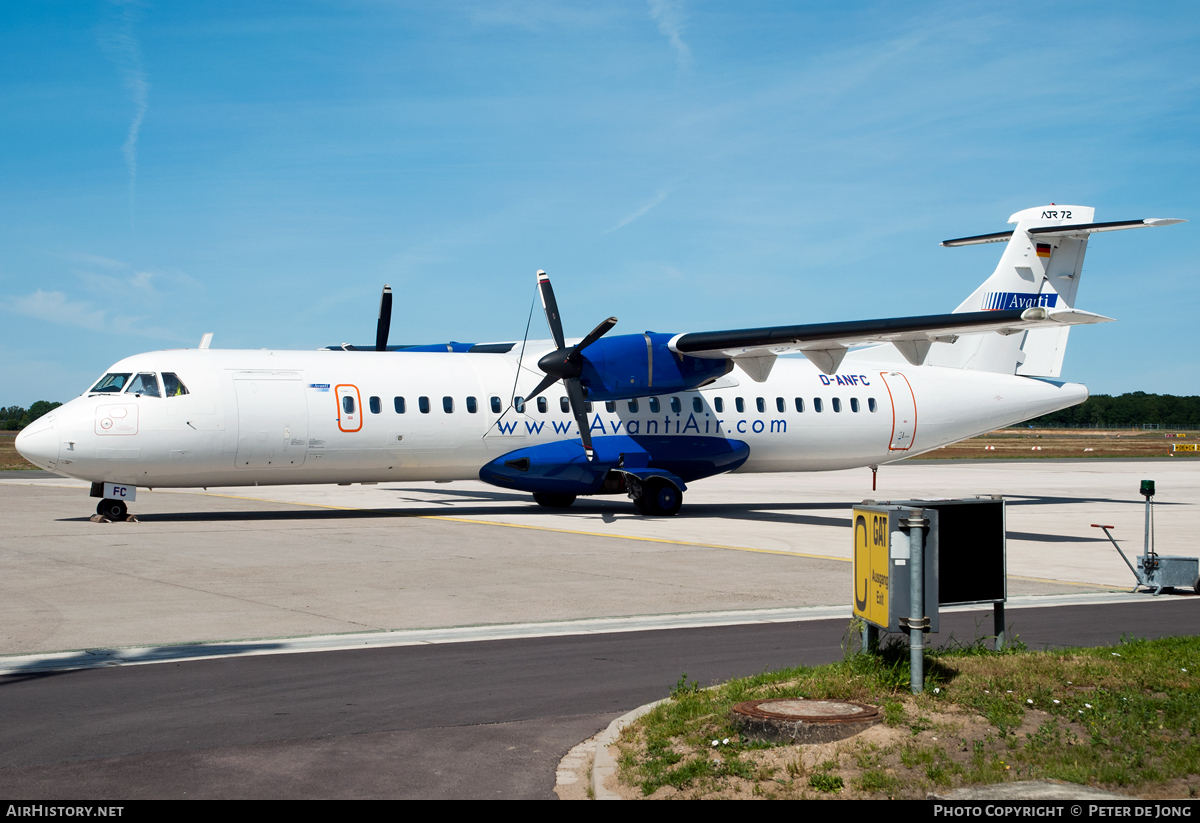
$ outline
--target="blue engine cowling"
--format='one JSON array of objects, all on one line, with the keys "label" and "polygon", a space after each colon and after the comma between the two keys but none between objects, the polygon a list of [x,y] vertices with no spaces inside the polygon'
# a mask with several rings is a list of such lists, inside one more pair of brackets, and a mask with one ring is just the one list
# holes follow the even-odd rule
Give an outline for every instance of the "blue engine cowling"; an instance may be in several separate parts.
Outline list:
[{"label": "blue engine cowling", "polygon": [[741,441],[716,437],[694,436],[645,436],[611,435],[592,439],[597,459],[589,463],[579,440],[558,441],[516,450],[500,457],[481,468],[479,475],[481,480],[498,486],[525,491],[558,494],[587,495],[599,493],[609,472],[624,470],[643,478],[660,475],[680,485],[677,481],[688,482],[736,469],[749,458],[749,446]]},{"label": "blue engine cowling", "polygon": [[582,354],[584,362],[580,379],[591,400],[612,400],[627,399],[662,393],[688,391],[709,383],[732,370],[733,360],[698,358],[674,353],[667,345],[674,335],[647,331],[644,335],[620,335],[602,338],[585,349]]}]

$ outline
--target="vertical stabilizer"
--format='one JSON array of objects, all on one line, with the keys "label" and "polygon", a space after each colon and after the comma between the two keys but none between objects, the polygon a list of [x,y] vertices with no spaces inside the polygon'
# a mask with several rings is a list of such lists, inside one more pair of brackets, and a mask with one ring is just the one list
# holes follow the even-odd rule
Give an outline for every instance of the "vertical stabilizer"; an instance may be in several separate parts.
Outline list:
[{"label": "vertical stabilizer", "polygon": [[[1074,308],[1089,233],[1082,231],[1075,235],[1065,232],[1046,237],[1030,230],[1079,225],[1094,226],[1094,207],[1050,205],[1018,211],[1007,222],[1017,224],[1011,232],[945,241],[944,246],[1007,242],[998,265],[992,275],[955,309],[955,313],[1028,308],[1038,306],[1049,308]],[[1037,329],[1010,335],[991,333],[964,335],[953,343],[935,343],[926,359],[927,364],[1011,374],[1057,377],[1061,371],[1069,330],[1065,327]]]}]

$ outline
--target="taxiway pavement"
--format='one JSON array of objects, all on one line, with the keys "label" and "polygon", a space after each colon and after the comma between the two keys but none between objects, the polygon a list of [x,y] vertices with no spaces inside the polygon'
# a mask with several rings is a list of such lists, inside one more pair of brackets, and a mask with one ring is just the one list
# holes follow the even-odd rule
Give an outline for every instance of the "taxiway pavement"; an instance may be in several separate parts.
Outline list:
[{"label": "taxiway pavement", "polygon": [[[679,518],[642,518],[623,497],[581,501],[564,513],[540,509],[527,497],[475,483],[138,491],[138,523],[93,524],[86,485],[37,472],[0,474],[0,656],[5,656],[0,707],[0,791],[11,797],[335,797],[550,797],[556,763],[568,749],[632,707],[661,697],[681,673],[708,682],[773,666],[822,662],[840,656],[850,593],[849,507],[860,500],[1003,494],[1009,499],[1009,593],[1027,608],[1009,610],[1012,627],[1030,645],[1114,642],[1124,633],[1148,636],[1196,632],[1199,597],[1036,608],[1036,597],[1127,589],[1132,576],[1092,522],[1112,524],[1132,555],[1141,546],[1141,478],[1157,480],[1156,532],[1160,552],[1186,554],[1200,496],[1200,469],[1189,461],[920,461],[882,468],[874,495],[868,471],[718,477],[692,485]],[[939,639],[989,634],[990,613],[947,615]],[[318,645],[330,638],[366,638],[361,649]],[[166,663],[115,666],[140,654]],[[819,608],[846,609],[843,617],[822,619]],[[66,670],[106,655],[99,669]],[[385,642],[408,632],[416,639],[404,646]],[[457,632],[454,642],[427,638]]]}]

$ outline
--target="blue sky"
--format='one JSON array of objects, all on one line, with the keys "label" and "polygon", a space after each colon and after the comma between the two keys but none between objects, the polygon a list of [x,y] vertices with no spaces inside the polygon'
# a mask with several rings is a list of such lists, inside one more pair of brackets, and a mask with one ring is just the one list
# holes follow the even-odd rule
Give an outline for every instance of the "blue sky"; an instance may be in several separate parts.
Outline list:
[{"label": "blue sky", "polygon": [[1200,393],[1198,250],[1200,144],[1200,6],[1194,3],[948,3],[730,4],[631,0],[626,3],[8,3],[0,6],[0,345],[5,405],[75,396],[120,356],[195,344],[210,330],[217,348],[303,348],[373,340],[379,290],[386,281],[396,292],[392,343],[520,339],[534,293],[534,270],[550,272],[569,335],[581,336],[609,314],[621,318],[616,332],[691,331],[950,311],[991,272],[1000,247],[938,248],[941,239],[1002,230],[1011,212],[1049,202],[1095,206],[1098,220],[1182,216],[1191,224],[1098,236],[1091,241],[1078,305],[1121,322],[1073,331],[1063,376],[1099,392]]}]

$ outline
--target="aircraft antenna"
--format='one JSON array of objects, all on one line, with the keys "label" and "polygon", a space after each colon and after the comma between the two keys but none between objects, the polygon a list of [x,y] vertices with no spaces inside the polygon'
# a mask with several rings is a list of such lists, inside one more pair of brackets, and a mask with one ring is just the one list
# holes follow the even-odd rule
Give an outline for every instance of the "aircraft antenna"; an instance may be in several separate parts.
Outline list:
[{"label": "aircraft antenna", "polygon": [[538,297],[539,291],[536,285],[531,303],[526,329],[523,338],[517,366],[513,389],[510,395],[510,402],[505,410],[500,419],[513,407],[513,403],[515,399],[515,392],[519,381],[521,365],[531,323],[532,316]]}]

